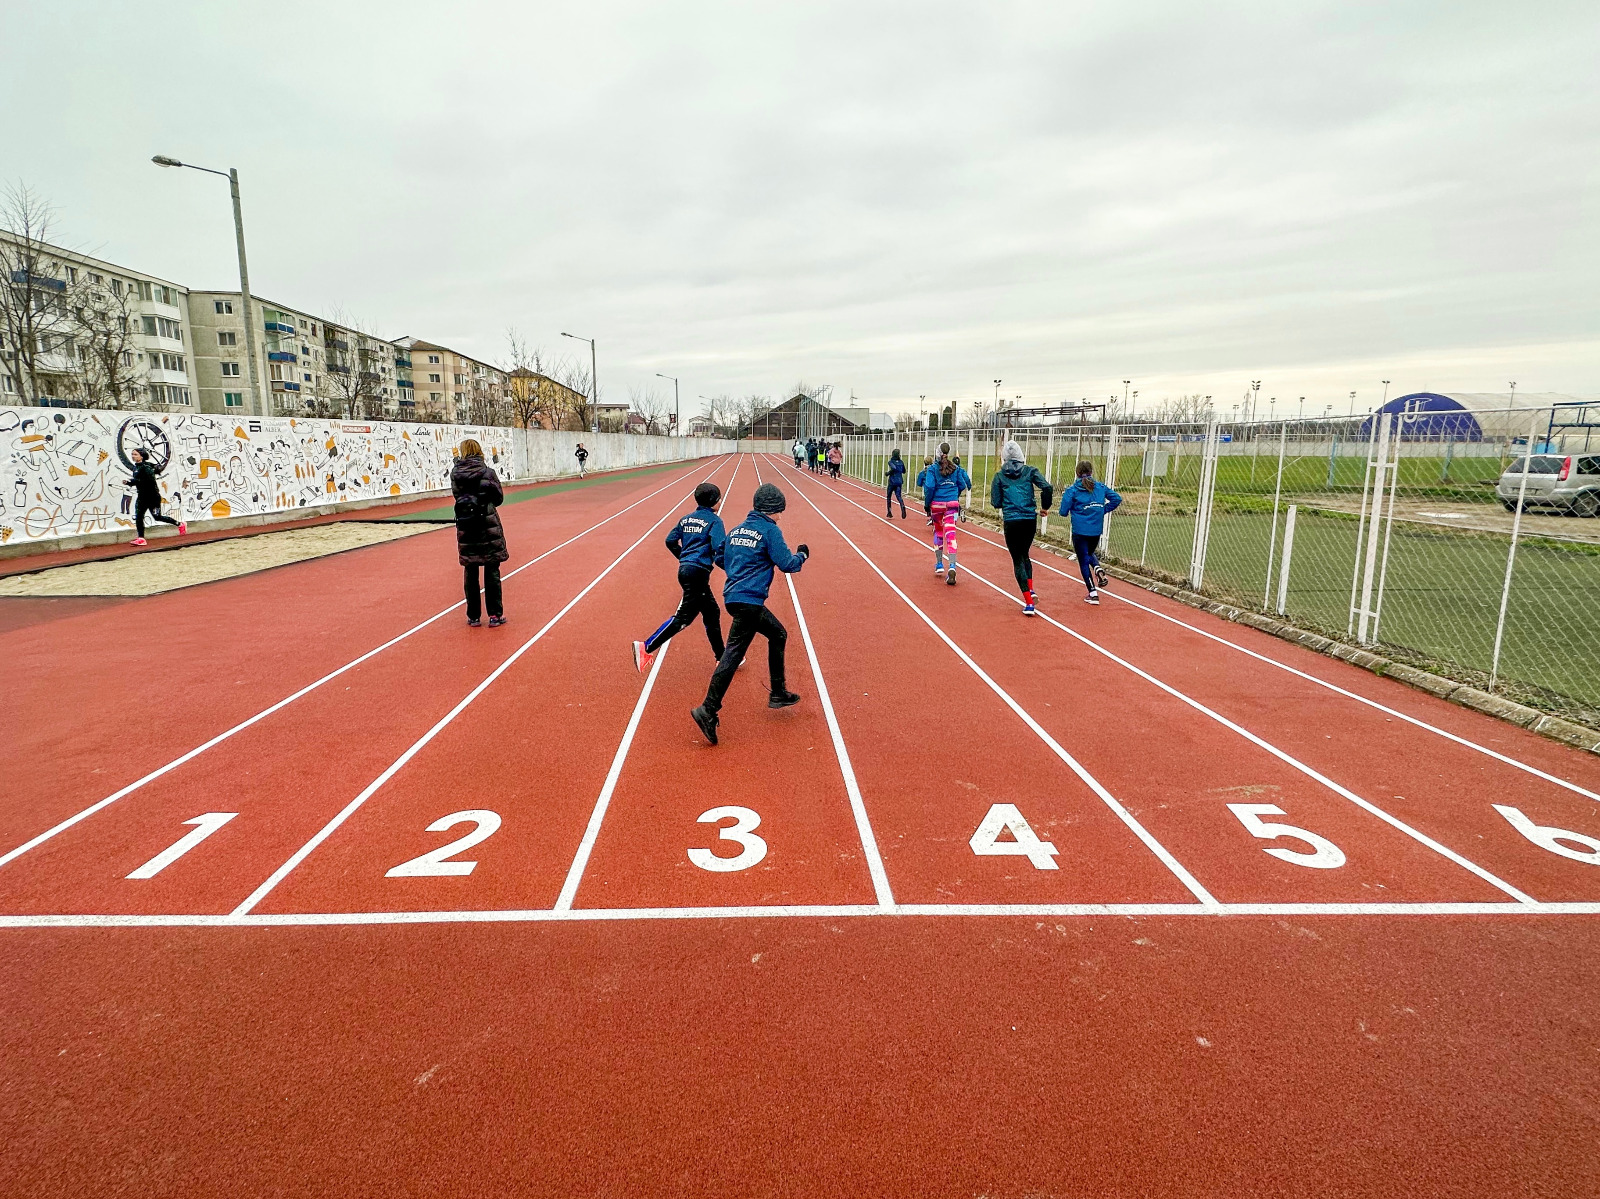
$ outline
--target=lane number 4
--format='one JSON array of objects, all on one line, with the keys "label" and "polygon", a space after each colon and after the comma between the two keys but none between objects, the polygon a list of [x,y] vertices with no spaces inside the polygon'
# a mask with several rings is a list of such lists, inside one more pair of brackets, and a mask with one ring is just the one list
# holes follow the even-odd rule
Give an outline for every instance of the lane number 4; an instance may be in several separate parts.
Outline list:
[{"label": "lane number 4", "polygon": [[[981,856],[1025,856],[1037,870],[1055,870],[1059,867],[1054,859],[1058,852],[1053,843],[1040,840],[1014,804],[993,804],[968,843],[974,854]],[[1000,833],[1010,831],[1012,839],[999,840]]]},{"label": "lane number 4", "polygon": [[1343,866],[1346,860],[1343,850],[1322,835],[1289,824],[1263,821],[1262,815],[1286,815],[1279,806],[1267,804],[1229,804],[1228,807],[1254,837],[1269,840],[1288,838],[1299,840],[1313,847],[1313,853],[1276,846],[1262,849],[1268,854],[1288,863],[1319,869],[1331,869]]},{"label": "lane number 4", "polygon": [[460,861],[448,861],[455,854],[464,852],[485,840],[498,830],[502,822],[501,818],[496,812],[485,810],[465,810],[444,816],[427,826],[428,832],[442,832],[462,823],[473,822],[476,827],[469,833],[430,852],[396,866],[386,872],[386,877],[469,876],[477,864],[476,860]]},{"label": "lane number 4", "polygon": [[[1515,829],[1535,844],[1558,855],[1574,860],[1591,864],[1600,864],[1600,840],[1590,836],[1550,826],[1537,825],[1521,811],[1514,807],[1502,805],[1492,805]],[[1588,848],[1578,849],[1561,843],[1565,841]]]},{"label": "lane number 4", "polygon": [[701,823],[717,823],[730,818],[736,823],[718,828],[719,839],[732,842],[740,847],[740,853],[731,857],[722,857],[703,847],[688,848],[687,853],[690,861],[699,868],[714,872],[733,872],[751,868],[763,860],[768,850],[767,843],[753,832],[760,824],[760,816],[753,810],[738,806],[721,806],[706,811],[696,819]]}]

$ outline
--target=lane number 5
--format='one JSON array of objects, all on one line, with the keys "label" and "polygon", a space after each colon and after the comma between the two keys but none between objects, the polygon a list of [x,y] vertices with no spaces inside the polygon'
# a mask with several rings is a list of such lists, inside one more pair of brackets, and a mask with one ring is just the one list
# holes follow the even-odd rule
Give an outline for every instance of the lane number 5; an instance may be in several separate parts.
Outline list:
[{"label": "lane number 5", "polygon": [[760,816],[751,809],[738,806],[721,806],[708,810],[697,818],[699,823],[717,823],[725,819],[733,819],[735,824],[718,828],[719,838],[737,844],[741,851],[734,857],[720,857],[707,848],[694,847],[687,850],[689,860],[700,869],[716,872],[735,872],[753,867],[765,858],[768,848],[766,842],[753,832],[760,824]]},{"label": "lane number 5", "polygon": [[496,812],[485,810],[466,810],[444,816],[427,826],[428,832],[442,832],[462,823],[471,822],[476,825],[473,831],[437,849],[401,864],[387,871],[385,877],[469,876],[477,864],[476,860],[462,861],[448,861],[453,855],[466,851],[494,834],[502,824],[501,818]]},{"label": "lane number 5", "polygon": [[1262,815],[1284,815],[1284,810],[1273,804],[1229,804],[1228,807],[1254,837],[1269,840],[1284,838],[1296,839],[1311,845],[1315,851],[1310,853],[1281,847],[1264,848],[1263,852],[1289,863],[1319,869],[1338,868],[1346,863],[1345,855],[1335,844],[1318,834],[1289,824],[1262,821]]}]

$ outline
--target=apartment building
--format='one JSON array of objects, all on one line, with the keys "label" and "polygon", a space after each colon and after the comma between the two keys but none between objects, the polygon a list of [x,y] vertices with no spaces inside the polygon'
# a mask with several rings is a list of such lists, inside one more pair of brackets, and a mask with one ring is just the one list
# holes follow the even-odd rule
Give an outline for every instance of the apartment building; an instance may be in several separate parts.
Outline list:
[{"label": "apartment building", "polygon": [[400,356],[406,360],[415,412],[422,418],[464,423],[494,423],[508,419],[502,410],[509,395],[509,379],[505,372],[444,346],[413,337],[401,337],[394,343]]},{"label": "apartment building", "polygon": [[75,251],[39,242],[25,242],[0,231],[0,402],[194,411],[198,387],[189,335],[189,293],[183,286]]},{"label": "apartment building", "polygon": [[[320,415],[373,417],[404,416],[409,405],[404,351],[391,342],[265,298],[251,297],[256,320],[256,371],[267,396],[268,415]],[[249,388],[242,297],[238,291],[198,291],[191,293],[189,306],[199,400],[202,411],[246,413],[255,411]]]}]

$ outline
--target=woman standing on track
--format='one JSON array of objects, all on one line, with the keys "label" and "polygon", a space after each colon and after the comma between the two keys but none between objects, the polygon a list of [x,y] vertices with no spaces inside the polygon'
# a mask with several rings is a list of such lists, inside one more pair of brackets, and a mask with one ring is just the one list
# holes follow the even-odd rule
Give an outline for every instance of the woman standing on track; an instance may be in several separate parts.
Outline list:
[{"label": "woman standing on track", "polygon": [[1107,576],[1098,559],[1097,552],[1106,516],[1121,504],[1122,496],[1093,478],[1092,462],[1083,459],[1076,466],[1077,482],[1063,493],[1059,514],[1070,518],[1072,543],[1087,590],[1086,603],[1099,605],[1099,588],[1107,585]]},{"label": "woman standing on track", "polygon": [[509,555],[497,508],[503,501],[503,488],[494,470],[484,461],[482,448],[478,441],[468,438],[461,443],[458,460],[451,474],[451,486],[455,501],[455,519],[459,561],[464,569],[464,589],[469,627],[478,627],[480,623],[479,571],[481,567],[483,599],[488,609],[490,628],[506,624],[502,606],[500,564],[508,559]]},{"label": "woman standing on track", "polygon": [[961,496],[971,491],[972,484],[968,473],[951,458],[951,448],[948,441],[940,444],[938,461],[924,471],[926,477],[925,492],[934,529],[935,574],[944,577],[946,583],[953,586],[956,582],[956,525],[961,513]]},{"label": "woman standing on track", "polygon": [[[991,507],[1002,511],[1005,543],[1013,561],[1014,574],[1024,599],[1023,614],[1030,616],[1036,614],[1032,564],[1029,553],[1036,534],[1039,510],[1048,511],[1053,499],[1053,485],[1035,468],[1027,465],[1021,447],[1013,440],[1007,440],[1001,450],[1002,466],[993,478],[990,496]],[[1039,503],[1035,502],[1035,489],[1040,493]]]},{"label": "woman standing on track", "polygon": [[131,452],[133,464],[131,477],[125,483],[136,490],[135,518],[136,536],[130,543],[135,546],[147,546],[145,535],[145,516],[147,511],[154,521],[176,526],[180,537],[188,532],[186,523],[164,515],[161,510],[162,502],[155,466],[150,462],[144,450],[135,447]]},{"label": "woman standing on track", "polygon": [[896,447],[892,451],[886,467],[887,484],[886,503],[886,516],[892,519],[892,509],[895,499],[898,497],[902,511],[902,520],[907,515],[903,492],[906,469],[906,465]]}]

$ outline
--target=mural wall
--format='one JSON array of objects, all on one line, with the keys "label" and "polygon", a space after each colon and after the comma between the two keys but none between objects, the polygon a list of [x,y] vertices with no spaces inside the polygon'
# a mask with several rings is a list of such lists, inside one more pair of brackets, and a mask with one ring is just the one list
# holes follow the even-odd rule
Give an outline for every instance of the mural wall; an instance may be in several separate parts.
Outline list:
[{"label": "mural wall", "polygon": [[[166,414],[72,409],[0,407],[0,545],[132,529],[132,490],[126,486],[133,448],[144,448],[159,465],[165,511],[186,520],[220,519],[447,488],[453,447],[466,437],[476,438],[503,479],[570,473],[576,466],[540,443],[540,432],[472,426]],[[729,444],[701,439],[599,436],[586,440],[593,453],[589,469],[713,454]],[[663,444],[611,448],[610,441]],[[539,475],[529,469],[537,460],[551,469]]]}]

